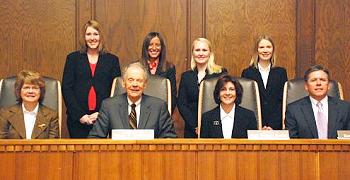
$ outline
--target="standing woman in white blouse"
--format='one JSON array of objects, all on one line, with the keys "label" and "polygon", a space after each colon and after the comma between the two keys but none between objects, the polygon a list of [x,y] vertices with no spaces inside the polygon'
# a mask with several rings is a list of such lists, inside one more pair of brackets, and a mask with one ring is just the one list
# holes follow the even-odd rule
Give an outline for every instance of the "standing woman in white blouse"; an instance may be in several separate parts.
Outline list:
[{"label": "standing woman in white blouse", "polygon": [[262,111],[262,121],[263,129],[282,129],[282,105],[283,91],[284,83],[288,80],[286,70],[285,68],[276,66],[276,59],[275,46],[273,40],[269,36],[263,35],[257,39],[254,49],[254,54],[251,60],[248,68],[244,69],[241,76],[245,78],[251,79],[256,81],[258,85],[259,89],[260,99]]}]

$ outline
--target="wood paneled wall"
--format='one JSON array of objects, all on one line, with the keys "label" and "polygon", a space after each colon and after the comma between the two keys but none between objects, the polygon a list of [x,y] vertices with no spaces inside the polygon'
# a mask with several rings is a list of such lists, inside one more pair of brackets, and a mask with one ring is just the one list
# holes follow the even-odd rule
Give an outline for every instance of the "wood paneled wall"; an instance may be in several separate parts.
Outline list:
[{"label": "wood paneled wall", "polygon": [[[301,77],[309,65],[317,63],[324,64],[331,72],[331,76],[342,83],[346,99],[350,99],[347,93],[350,89],[350,84],[347,80],[350,76],[349,66],[350,50],[350,0],[213,0],[118,0],[114,1],[104,0],[30,0],[3,0],[0,4],[0,43],[0,65],[2,69],[0,73],[0,78],[12,75],[25,68],[38,71],[47,76],[61,79],[65,58],[68,53],[77,49],[82,26],[88,19],[95,19],[101,22],[104,28],[107,44],[110,51],[118,55],[123,65],[140,57],[143,38],[150,31],[159,31],[164,35],[167,47],[168,57],[176,66],[178,82],[182,72],[189,68],[191,43],[196,37],[207,37],[213,45],[217,63],[227,68],[232,75],[239,76],[242,70],[247,67],[252,53],[255,39],[259,34],[268,34],[274,39],[278,58],[277,64],[287,69],[289,78]],[[175,118],[181,122],[179,115],[175,111]]]}]

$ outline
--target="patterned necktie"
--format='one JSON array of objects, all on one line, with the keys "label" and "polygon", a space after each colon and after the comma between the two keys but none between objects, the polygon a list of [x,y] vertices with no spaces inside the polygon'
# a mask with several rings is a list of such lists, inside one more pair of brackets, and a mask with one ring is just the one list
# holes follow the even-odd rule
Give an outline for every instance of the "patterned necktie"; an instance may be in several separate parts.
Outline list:
[{"label": "patterned necktie", "polygon": [[129,115],[129,124],[132,129],[137,129],[137,123],[136,108],[135,110],[136,105],[134,104],[132,104],[131,107],[131,111]]},{"label": "patterned necktie", "polygon": [[319,139],[327,139],[328,127],[327,117],[323,111],[323,106],[321,102],[318,102],[316,105],[318,109],[317,116],[316,124],[317,126],[318,135]]}]

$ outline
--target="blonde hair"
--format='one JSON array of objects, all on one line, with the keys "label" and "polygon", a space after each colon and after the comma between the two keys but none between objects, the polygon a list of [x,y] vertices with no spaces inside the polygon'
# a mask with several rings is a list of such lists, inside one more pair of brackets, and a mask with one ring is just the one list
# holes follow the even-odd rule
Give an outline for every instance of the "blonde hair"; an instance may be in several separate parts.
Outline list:
[{"label": "blonde hair", "polygon": [[193,56],[193,51],[196,44],[196,43],[201,42],[206,43],[208,45],[210,53],[210,56],[208,62],[207,69],[209,74],[217,73],[221,73],[223,68],[222,67],[222,66],[215,64],[214,57],[214,52],[212,51],[212,47],[210,41],[208,39],[204,38],[198,38],[194,40],[192,44],[192,50],[191,48],[192,53],[191,58],[191,69],[194,70],[195,70],[196,67],[196,63]]},{"label": "blonde hair", "polygon": [[30,84],[39,86],[40,90],[40,95],[39,102],[42,102],[44,98],[45,94],[45,82],[40,74],[40,73],[34,71],[26,70],[21,70],[17,75],[16,81],[15,84],[15,91],[16,99],[18,102],[22,102],[21,94],[21,90],[24,84]]},{"label": "blonde hair", "polygon": [[254,45],[254,54],[251,59],[249,65],[254,67],[257,68],[258,68],[259,57],[258,54],[259,43],[263,40],[267,40],[268,41],[272,44],[273,50],[272,55],[270,60],[271,66],[272,67],[274,67],[276,64],[276,59],[275,46],[273,41],[272,38],[266,35],[263,35],[259,36]]},{"label": "blonde hair", "polygon": [[88,22],[84,24],[82,31],[82,33],[80,39],[80,52],[87,52],[88,47],[87,46],[85,38],[86,31],[88,27],[91,27],[98,31],[100,37],[99,42],[98,51],[101,53],[105,53],[107,51],[104,42],[104,37],[101,25],[100,24],[100,23],[95,20],[89,20]]}]

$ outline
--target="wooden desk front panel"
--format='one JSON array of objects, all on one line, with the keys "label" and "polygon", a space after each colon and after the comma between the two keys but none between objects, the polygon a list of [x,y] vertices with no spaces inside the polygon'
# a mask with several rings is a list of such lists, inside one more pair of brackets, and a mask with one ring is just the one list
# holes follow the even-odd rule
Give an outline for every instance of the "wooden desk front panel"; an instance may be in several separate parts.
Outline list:
[{"label": "wooden desk front panel", "polygon": [[209,180],[216,179],[267,179],[271,180],[278,179],[313,179],[323,179],[327,180],[348,179],[350,175],[350,141],[328,140],[306,140],[272,141],[228,140],[215,140],[201,139],[191,140],[179,139],[144,141],[128,141],[94,140],[34,140],[30,141],[22,140],[0,140],[0,177],[7,180],[38,179],[62,180],[115,179],[138,179],[142,180],[167,179]]}]

